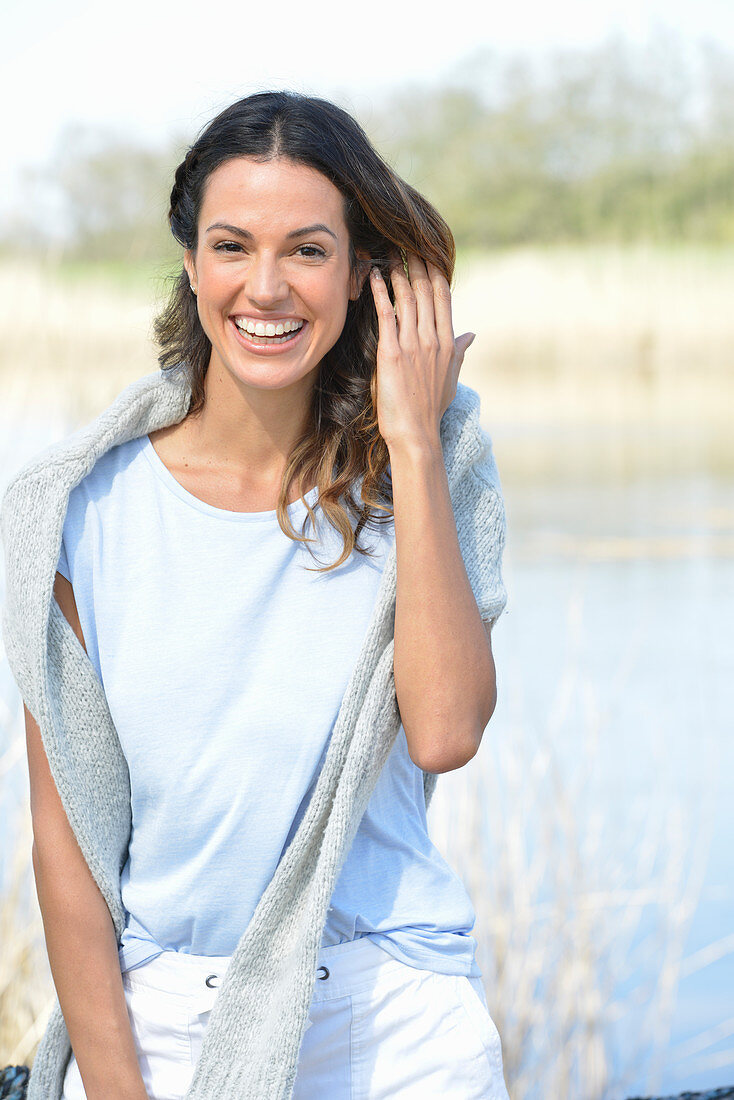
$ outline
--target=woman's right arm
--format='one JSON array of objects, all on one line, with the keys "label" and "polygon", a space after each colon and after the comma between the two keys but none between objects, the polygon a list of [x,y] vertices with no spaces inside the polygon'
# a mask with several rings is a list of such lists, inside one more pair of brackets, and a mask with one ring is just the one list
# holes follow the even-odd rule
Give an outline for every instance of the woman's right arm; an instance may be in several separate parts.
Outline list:
[{"label": "woman's right arm", "polygon": [[[33,830],[32,862],[50,966],[59,1001],[88,1100],[147,1100],[125,999],[115,931],[110,911],[85,861],[68,820],[51,772],[37,723],[24,704]],[[57,571],[54,592],[57,602],[86,650],[71,583]]]}]

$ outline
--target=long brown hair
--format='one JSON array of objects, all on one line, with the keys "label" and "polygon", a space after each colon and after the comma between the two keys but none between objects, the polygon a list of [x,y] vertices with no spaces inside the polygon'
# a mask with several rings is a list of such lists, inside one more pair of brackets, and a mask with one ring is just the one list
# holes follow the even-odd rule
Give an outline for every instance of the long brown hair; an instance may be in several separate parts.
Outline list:
[{"label": "long brown hair", "polygon": [[[207,177],[226,160],[244,155],[266,160],[280,156],[318,170],[342,192],[349,239],[349,267],[356,278],[359,268],[357,249],[365,250],[384,275],[391,301],[395,299],[389,276],[390,256],[397,250],[405,263],[409,251],[434,264],[452,283],[455,261],[455,242],[448,225],[430,202],[392,170],[351,115],[328,100],[287,90],[260,92],[238,100],[215,117],[192,144],[176,170],[168,218],[174,238],[185,248],[196,251],[199,214]],[[322,360],[313,393],[310,427],[288,456],[277,504],[277,517],[283,532],[296,541],[311,541],[295,533],[286,511],[291,484],[295,479],[300,487],[314,483],[322,512],[345,541],[339,560],[319,571],[337,568],[353,551],[368,553],[358,542],[359,533],[368,522],[387,522],[393,517],[388,448],[379,432],[376,411],[376,361],[379,325],[368,278],[358,299],[349,301],[343,332]],[[201,325],[184,266],[174,277],[169,299],[154,321],[154,334],[160,349],[158,361],[164,371],[185,362],[191,383],[190,415],[196,414],[205,404],[204,382],[212,346]],[[361,478],[361,505],[355,498],[354,489]],[[315,515],[307,501],[308,517]],[[358,520],[354,530],[349,516]]]}]

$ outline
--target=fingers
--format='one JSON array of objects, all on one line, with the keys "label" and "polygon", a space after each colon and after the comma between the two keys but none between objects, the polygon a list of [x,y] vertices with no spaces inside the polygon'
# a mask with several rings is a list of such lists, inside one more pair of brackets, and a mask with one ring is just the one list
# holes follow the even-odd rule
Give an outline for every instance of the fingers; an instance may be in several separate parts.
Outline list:
[{"label": "fingers", "polygon": [[[424,262],[415,253],[408,253],[408,270],[412,292],[413,310],[411,317],[415,316],[418,339],[421,345],[425,347],[430,347],[438,345],[434,307],[434,292],[432,283]],[[401,282],[409,283],[407,278],[403,275]]]},{"label": "fingers", "polygon": [[398,253],[394,253],[390,273],[394,294],[400,340],[404,347],[418,342],[423,346],[453,349],[454,343],[450,288],[447,278],[429,261],[425,262],[414,253],[408,252],[408,275],[405,274],[402,261]]},{"label": "fingers", "polygon": [[461,367],[466,352],[475,339],[476,333],[467,332],[461,335],[456,339],[455,344],[457,360],[457,375]]},{"label": "fingers", "polygon": [[434,297],[433,286],[424,263],[416,254],[408,252],[408,274],[406,275],[400,255],[394,253],[390,273],[394,293],[400,341],[405,348],[414,348],[419,344],[424,347],[438,346],[434,308]]},{"label": "fingers", "polygon": [[410,281],[405,272],[401,255],[393,248],[391,254],[390,275],[395,301],[395,309],[397,318],[400,341],[403,347],[408,348],[414,347],[417,343],[417,299]]},{"label": "fingers", "polygon": [[435,321],[435,326],[441,348],[449,348],[454,346],[454,335],[450,284],[441,271],[428,261],[427,268],[432,286]]},{"label": "fingers", "polygon": [[400,350],[394,307],[390,299],[385,282],[378,268],[373,267],[370,273],[370,278],[378,321],[379,334],[378,338],[381,347],[390,355],[398,355]]},{"label": "fingers", "polygon": [[395,248],[391,250],[390,276],[395,304],[391,303],[384,281],[380,278],[372,280],[381,335],[385,333],[385,346],[409,348],[421,347],[444,351],[453,356],[455,347],[452,314],[450,285],[443,273],[429,261],[425,262],[414,253],[408,252],[408,275],[405,271],[401,255]]}]

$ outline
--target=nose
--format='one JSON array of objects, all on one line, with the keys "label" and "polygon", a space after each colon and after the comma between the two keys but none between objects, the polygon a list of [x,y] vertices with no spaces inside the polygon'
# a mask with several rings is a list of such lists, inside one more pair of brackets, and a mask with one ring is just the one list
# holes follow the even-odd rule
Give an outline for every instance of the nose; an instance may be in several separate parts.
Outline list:
[{"label": "nose", "polygon": [[283,271],[274,257],[265,255],[253,259],[248,265],[245,280],[245,290],[249,299],[253,305],[263,309],[273,308],[287,300],[289,292],[288,284]]}]

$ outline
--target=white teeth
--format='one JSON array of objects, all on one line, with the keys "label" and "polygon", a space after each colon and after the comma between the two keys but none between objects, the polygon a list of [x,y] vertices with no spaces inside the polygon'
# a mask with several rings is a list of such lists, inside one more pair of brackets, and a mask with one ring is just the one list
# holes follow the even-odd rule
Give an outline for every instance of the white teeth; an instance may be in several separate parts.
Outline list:
[{"label": "white teeth", "polygon": [[247,320],[246,318],[238,318],[235,322],[240,330],[247,332],[252,335],[265,336],[273,337],[297,331],[301,328],[304,322],[287,320],[283,322],[273,323],[267,323],[260,321]]}]

